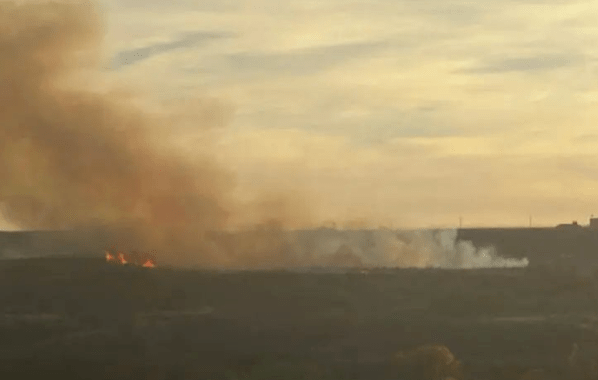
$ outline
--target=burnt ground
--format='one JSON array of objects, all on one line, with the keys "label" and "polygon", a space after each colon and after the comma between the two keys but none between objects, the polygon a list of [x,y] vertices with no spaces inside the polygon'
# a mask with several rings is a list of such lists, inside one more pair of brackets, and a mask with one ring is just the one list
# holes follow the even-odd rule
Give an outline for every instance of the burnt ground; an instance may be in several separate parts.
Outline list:
[{"label": "burnt ground", "polygon": [[49,376],[65,379],[384,379],[396,378],[388,361],[393,353],[429,343],[446,345],[463,364],[464,379],[518,379],[527,369],[542,368],[558,378],[566,378],[566,359],[575,341],[589,357],[598,349],[598,277],[579,277],[572,271],[558,271],[540,268],[457,271],[437,270],[395,270],[337,273],[250,272],[222,273],[158,268],[151,270],[111,266],[99,259],[79,258],[43,258],[0,261],[0,379],[36,379]]}]

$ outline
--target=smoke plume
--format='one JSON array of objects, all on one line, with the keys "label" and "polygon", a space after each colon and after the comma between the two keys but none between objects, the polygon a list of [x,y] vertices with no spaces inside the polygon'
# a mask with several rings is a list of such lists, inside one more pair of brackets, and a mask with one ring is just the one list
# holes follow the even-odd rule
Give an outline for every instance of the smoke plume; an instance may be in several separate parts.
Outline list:
[{"label": "smoke plume", "polygon": [[503,258],[497,255],[493,247],[478,248],[468,241],[457,241],[457,230],[438,230],[396,231],[384,229],[370,230],[338,230],[325,228],[308,230],[287,230],[272,228],[262,228],[249,231],[213,236],[212,242],[226,257],[235,258],[228,266],[243,269],[248,267],[269,269],[276,268],[307,268],[314,267],[337,268],[430,268],[453,269],[500,268],[527,267],[528,259]]},{"label": "smoke plume", "polygon": [[[139,246],[143,244],[172,252],[200,251],[204,254],[193,257],[199,262],[217,262],[219,258],[208,255],[209,249],[203,249],[203,236],[206,231],[225,227],[229,212],[226,198],[232,186],[231,176],[208,159],[189,161],[156,147],[160,133],[153,133],[152,119],[138,110],[127,98],[114,94],[103,94],[69,88],[65,84],[71,74],[97,59],[102,35],[101,23],[97,12],[89,3],[45,2],[41,3],[5,1],[0,3],[0,160],[0,197],[4,215],[19,226],[29,229],[67,229],[100,224],[119,227],[115,230],[123,231],[120,243]],[[200,130],[208,126],[211,120],[199,120],[196,127]],[[170,257],[171,261],[188,261],[190,257]],[[169,130],[167,124],[158,129]]]},{"label": "smoke plume", "polygon": [[[80,230],[78,244],[98,245],[111,244],[125,250],[153,250],[161,253],[160,262],[175,265],[186,265],[247,268],[264,267],[349,266],[448,267],[517,266],[523,263],[499,259],[489,252],[479,251],[466,243],[456,243],[454,232],[418,233],[403,237],[389,231],[337,232],[331,233],[316,231],[311,234],[287,230],[310,223],[309,202],[297,201],[307,198],[293,192],[282,194],[265,192],[244,203],[235,198],[234,176],[215,162],[212,127],[221,125],[229,116],[225,109],[212,102],[179,104],[179,110],[167,116],[144,112],[126,95],[86,88],[74,78],[84,69],[91,73],[101,57],[102,24],[98,13],[89,3],[0,1],[0,177],[0,210],[11,222],[25,229]],[[165,136],[183,122],[187,126],[192,122],[197,132],[197,153],[192,160],[164,145]],[[221,231],[245,223],[250,225],[234,235]],[[106,227],[95,235],[82,227]]]}]

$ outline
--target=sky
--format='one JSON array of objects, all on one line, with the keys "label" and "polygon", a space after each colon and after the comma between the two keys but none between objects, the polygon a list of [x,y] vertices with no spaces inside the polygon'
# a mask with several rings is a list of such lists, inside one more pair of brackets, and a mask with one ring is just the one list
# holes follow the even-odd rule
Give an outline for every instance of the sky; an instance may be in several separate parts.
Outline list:
[{"label": "sky", "polygon": [[[236,173],[239,192],[272,188],[294,191],[307,199],[315,221],[367,220],[371,223],[395,227],[441,227],[467,226],[528,226],[532,216],[532,224],[544,227],[574,220],[584,223],[598,208],[598,5],[595,1],[555,0],[475,0],[300,0],[101,0],[105,31],[102,67],[106,84],[145,94],[147,108],[156,102],[183,102],[206,97],[231,110],[218,139],[217,159]],[[171,132],[172,142],[191,157],[200,150],[191,120]]]}]

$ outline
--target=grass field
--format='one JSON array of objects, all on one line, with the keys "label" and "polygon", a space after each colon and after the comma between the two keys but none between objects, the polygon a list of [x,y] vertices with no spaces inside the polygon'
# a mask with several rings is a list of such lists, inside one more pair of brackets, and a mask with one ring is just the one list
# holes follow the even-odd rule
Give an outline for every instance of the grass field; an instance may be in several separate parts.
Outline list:
[{"label": "grass field", "polygon": [[379,270],[365,274],[358,271],[338,273],[248,272],[219,273],[160,268],[149,270],[106,265],[101,259],[77,258],[0,260],[0,377],[8,379],[38,379],[49,375],[67,379],[417,379],[433,376],[414,367],[402,372],[392,361],[393,354],[427,344],[445,345],[461,361],[463,379],[520,379],[528,369],[542,368],[548,376],[566,379],[575,376],[567,361],[575,342],[588,362],[598,358],[598,278],[576,276],[573,272],[536,269],[493,269],[461,271],[433,270]]}]

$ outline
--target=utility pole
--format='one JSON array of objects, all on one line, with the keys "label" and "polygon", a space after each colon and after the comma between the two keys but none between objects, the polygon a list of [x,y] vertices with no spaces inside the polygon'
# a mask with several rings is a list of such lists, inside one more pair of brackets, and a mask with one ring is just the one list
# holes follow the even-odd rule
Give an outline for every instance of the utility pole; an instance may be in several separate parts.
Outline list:
[{"label": "utility pole", "polygon": [[459,216],[459,229],[463,228],[462,227],[462,218],[463,217]]}]

